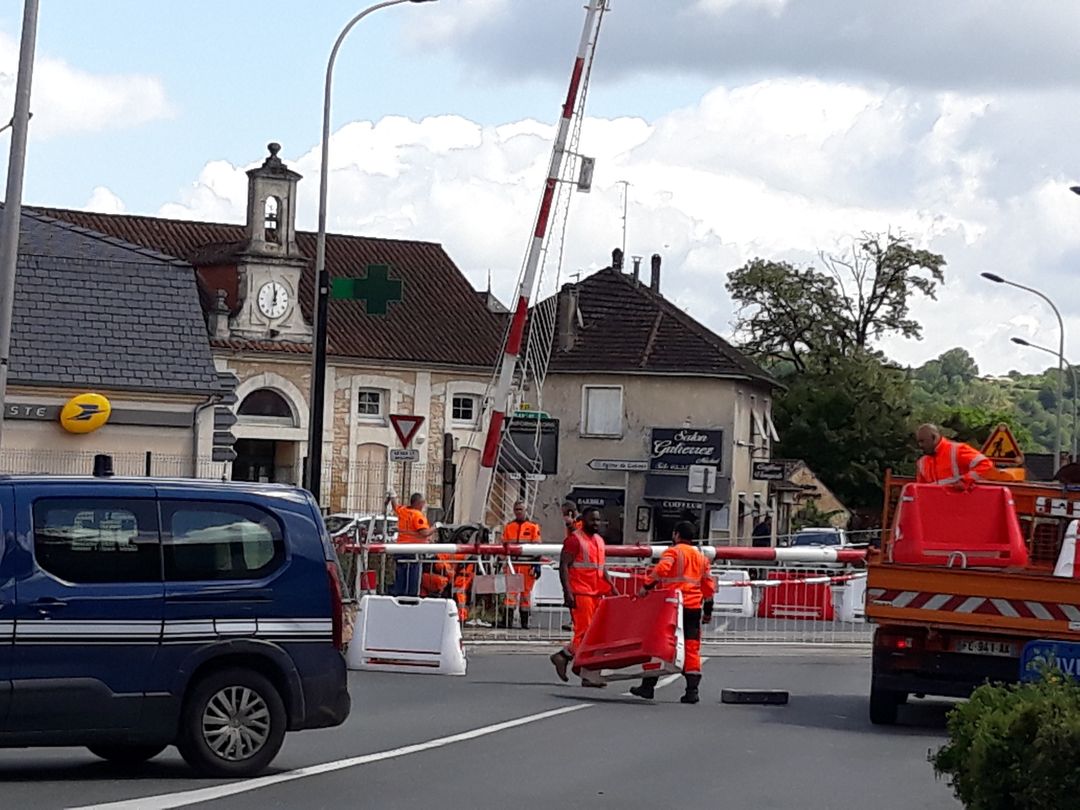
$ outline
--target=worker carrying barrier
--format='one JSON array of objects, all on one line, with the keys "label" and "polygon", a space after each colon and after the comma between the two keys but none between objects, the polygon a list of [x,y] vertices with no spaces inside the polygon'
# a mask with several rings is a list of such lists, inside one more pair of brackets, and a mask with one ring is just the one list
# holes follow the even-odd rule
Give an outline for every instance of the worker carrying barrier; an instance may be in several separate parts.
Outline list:
[{"label": "worker carrying barrier", "polygon": [[758,607],[758,617],[769,619],[785,619],[833,621],[835,617],[832,593],[828,577],[809,577],[800,574],[784,572],[769,572],[767,584],[771,587],[763,587],[761,600]]},{"label": "worker carrying barrier", "polygon": [[365,595],[360,600],[353,637],[349,645],[346,657],[348,668],[354,670],[389,671],[419,674],[465,675],[467,666],[459,623],[458,607],[453,599],[423,599],[419,598]]},{"label": "worker carrying barrier", "polygon": [[641,597],[620,596],[603,599],[573,660],[573,672],[587,682],[600,683],[681,672],[686,654],[682,620],[682,597],[679,591],[668,589],[656,589]]},{"label": "worker carrying barrier", "polygon": [[1028,555],[1011,492],[1005,487],[988,485],[959,490],[946,486],[927,484],[908,484],[902,489],[890,552],[890,561],[895,563],[957,567],[1027,567]]}]

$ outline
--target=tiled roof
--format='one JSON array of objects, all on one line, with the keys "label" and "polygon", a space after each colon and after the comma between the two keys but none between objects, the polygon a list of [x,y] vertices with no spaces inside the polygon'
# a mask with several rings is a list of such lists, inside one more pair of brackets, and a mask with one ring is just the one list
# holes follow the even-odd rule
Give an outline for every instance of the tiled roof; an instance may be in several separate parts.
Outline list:
[{"label": "tiled roof", "polygon": [[173,258],[40,216],[24,210],[21,224],[12,330],[11,381],[18,384],[206,394],[218,391],[218,379],[211,356],[192,267]]},{"label": "tiled roof", "polygon": [[[500,354],[505,318],[493,313],[439,244],[332,234],[327,237],[326,266],[332,277],[358,276],[369,264],[390,264],[393,274],[403,281],[404,302],[391,305],[386,316],[367,316],[362,302],[334,301],[330,304],[328,350],[331,356],[350,358],[488,368],[492,367]],[[41,213],[188,261],[197,265],[234,261],[245,235],[241,225],[175,220],[143,216],[105,214],[61,209],[36,209]],[[298,249],[310,260],[301,279],[300,300],[304,315],[310,324],[315,233],[297,232]],[[309,345],[271,341],[230,340],[213,342],[215,346],[243,351],[309,353]],[[210,302],[204,291],[204,307]]]},{"label": "tiled roof", "polygon": [[559,350],[557,333],[550,366],[554,372],[625,372],[699,375],[748,378],[773,386],[777,384],[763,369],[705,326],[631,276],[610,268],[606,268],[575,284],[583,326],[575,324],[575,342],[569,351]]}]

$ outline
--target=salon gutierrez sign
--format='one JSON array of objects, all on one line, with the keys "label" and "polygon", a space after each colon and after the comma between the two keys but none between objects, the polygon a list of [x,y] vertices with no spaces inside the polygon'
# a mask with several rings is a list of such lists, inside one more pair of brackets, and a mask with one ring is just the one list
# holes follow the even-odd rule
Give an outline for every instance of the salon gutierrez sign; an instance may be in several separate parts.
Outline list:
[{"label": "salon gutierrez sign", "polygon": [[650,469],[654,471],[671,472],[683,472],[695,465],[704,465],[715,466],[719,473],[722,469],[723,445],[723,431],[715,429],[677,428],[652,428],[651,435]]}]

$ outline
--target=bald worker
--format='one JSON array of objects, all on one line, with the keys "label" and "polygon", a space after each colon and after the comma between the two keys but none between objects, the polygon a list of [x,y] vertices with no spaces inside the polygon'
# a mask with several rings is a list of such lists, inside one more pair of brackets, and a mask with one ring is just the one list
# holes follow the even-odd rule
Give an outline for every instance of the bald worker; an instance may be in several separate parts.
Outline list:
[{"label": "bald worker", "polygon": [[917,429],[916,438],[919,447],[923,454],[917,462],[916,473],[916,482],[922,484],[933,484],[950,485],[961,489],[979,482],[993,479],[995,470],[993,463],[985,455],[966,444],[950,440],[943,437],[939,428],[932,424],[923,424]]}]

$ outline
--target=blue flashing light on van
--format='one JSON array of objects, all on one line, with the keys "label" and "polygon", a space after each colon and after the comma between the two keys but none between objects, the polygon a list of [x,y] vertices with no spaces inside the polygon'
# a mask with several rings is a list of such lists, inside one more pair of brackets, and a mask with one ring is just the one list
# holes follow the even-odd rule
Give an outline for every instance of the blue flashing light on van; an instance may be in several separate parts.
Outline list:
[{"label": "blue flashing light on van", "polygon": [[145,762],[172,744],[200,775],[243,778],[263,771],[278,753],[286,731],[340,726],[351,710],[343,648],[343,607],[337,559],[316,503],[306,491],[283,486],[202,481],[112,478],[107,462],[95,464],[96,477],[0,476],[0,747],[84,746],[107,760],[123,763]]}]

